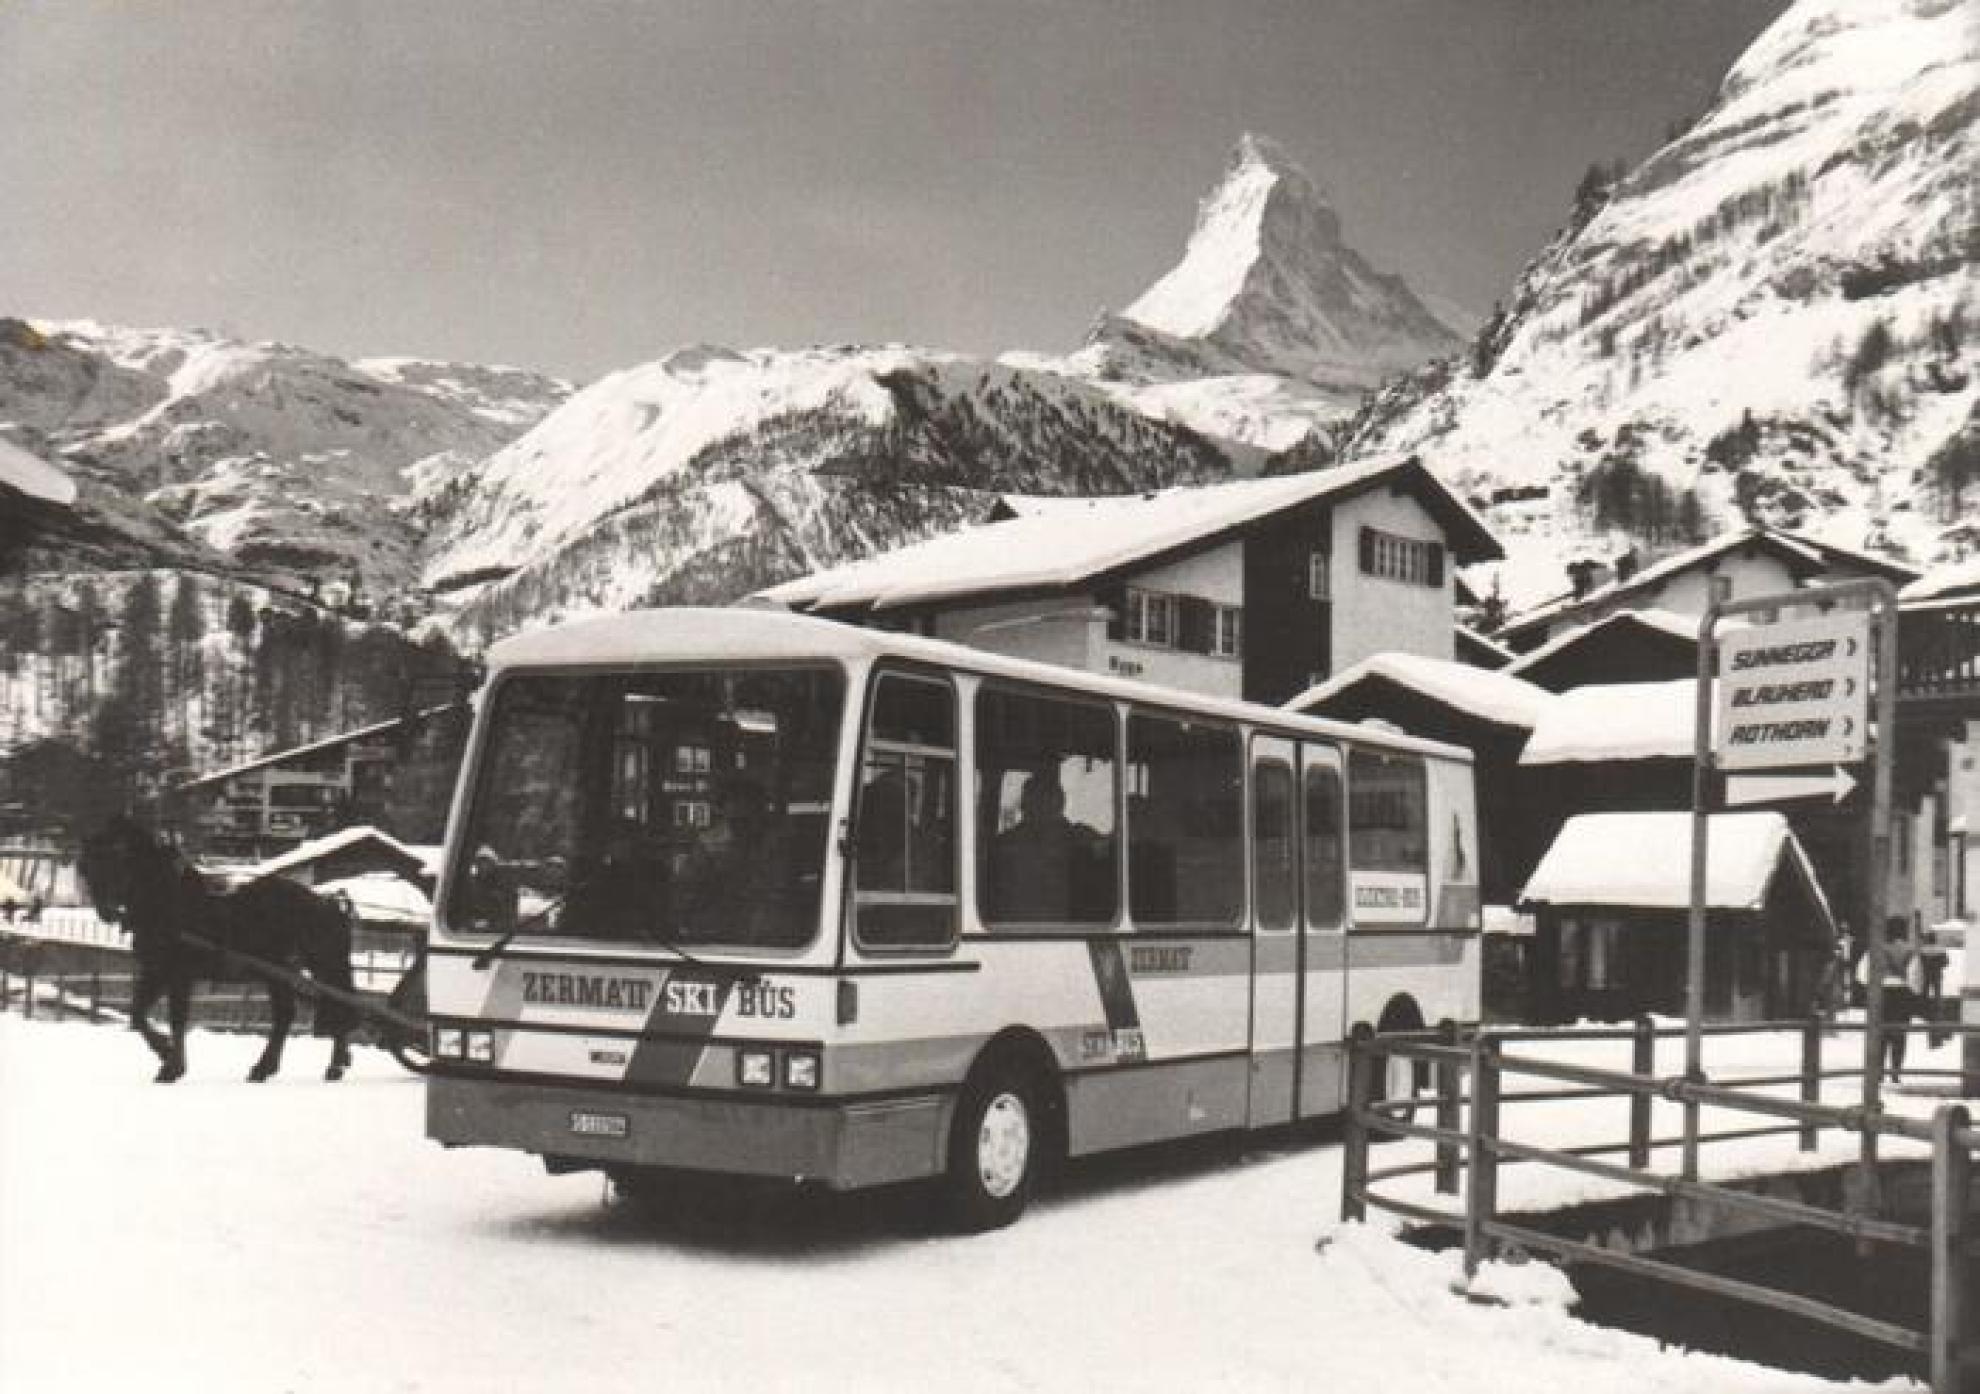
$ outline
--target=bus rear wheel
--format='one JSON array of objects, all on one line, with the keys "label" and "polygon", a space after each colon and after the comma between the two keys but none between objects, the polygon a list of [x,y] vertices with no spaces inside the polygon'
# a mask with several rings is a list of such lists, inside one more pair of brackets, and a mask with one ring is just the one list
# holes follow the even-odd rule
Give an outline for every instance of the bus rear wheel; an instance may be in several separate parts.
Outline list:
[{"label": "bus rear wheel", "polygon": [[948,1216],[954,1227],[969,1234],[1008,1226],[1024,1212],[1039,1171],[1044,1139],[1043,1118],[1035,1091],[1021,1073],[1007,1066],[995,1066],[971,1076],[959,1100],[951,1132],[946,1188]]}]

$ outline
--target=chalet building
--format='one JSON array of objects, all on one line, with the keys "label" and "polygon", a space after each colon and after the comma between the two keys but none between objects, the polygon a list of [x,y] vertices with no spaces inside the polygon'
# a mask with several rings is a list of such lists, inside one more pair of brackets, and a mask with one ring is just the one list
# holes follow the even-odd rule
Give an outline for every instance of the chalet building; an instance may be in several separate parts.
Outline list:
[{"label": "chalet building", "polygon": [[1449,661],[1454,655],[1454,567],[1500,558],[1500,546],[1475,513],[1414,457],[1377,459],[1309,473],[1119,498],[1033,501],[998,521],[771,588],[751,599],[854,623],[906,629],[1007,654],[1218,695],[1278,703],[1376,652],[1403,651]]},{"label": "chalet building", "polygon": [[1618,611],[1555,637],[1539,647],[1513,657],[1503,670],[1545,690],[1558,693],[1586,685],[1659,682],[1694,678],[1698,667],[1698,635],[1703,618],[1654,609]]},{"label": "chalet building", "polygon": [[[1535,916],[1538,926],[1529,961],[1533,994],[1529,1015],[1537,1021],[1619,1020],[1643,1013],[1681,1016],[1685,1014],[1691,889],[1691,815],[1687,812],[1590,814],[1574,817],[1563,826],[1525,888],[1519,907]],[[1715,813],[1707,832],[1705,1015],[1711,1021],[1762,1021],[1804,1017],[1813,1009],[1825,970],[1837,955],[1837,925],[1807,857],[1781,813]]]},{"label": "chalet building", "polygon": [[1298,713],[1347,721],[1380,720],[1410,733],[1472,750],[1478,814],[1481,895],[1487,904],[1510,905],[1544,847],[1553,826],[1536,824],[1518,798],[1519,757],[1555,696],[1507,673],[1482,671],[1462,663],[1410,654],[1384,653],[1360,661],[1283,704]]},{"label": "chalet building", "polygon": [[1628,556],[1618,563],[1612,576],[1588,562],[1571,569],[1572,591],[1516,617],[1493,636],[1515,652],[1528,652],[1621,610],[1659,610],[1699,620],[1713,603],[1715,585],[1724,584],[1728,598],[1774,593],[1853,579],[1882,578],[1900,587],[1918,578],[1917,570],[1889,560],[1773,529],[1749,526],[1636,570]]},{"label": "chalet building", "polygon": [[167,818],[205,858],[258,862],[352,825],[377,824],[420,840],[438,840],[468,729],[471,709],[460,701],[264,756],[179,784],[168,792]]}]

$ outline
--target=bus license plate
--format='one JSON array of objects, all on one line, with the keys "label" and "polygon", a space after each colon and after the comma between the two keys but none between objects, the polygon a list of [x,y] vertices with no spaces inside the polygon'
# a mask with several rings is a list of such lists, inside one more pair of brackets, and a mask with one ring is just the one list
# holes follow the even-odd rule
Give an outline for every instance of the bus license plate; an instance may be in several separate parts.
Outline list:
[{"label": "bus license plate", "polygon": [[569,1123],[572,1134],[597,1137],[622,1138],[629,1136],[629,1119],[626,1115],[594,1112],[580,1110],[571,1112]]}]

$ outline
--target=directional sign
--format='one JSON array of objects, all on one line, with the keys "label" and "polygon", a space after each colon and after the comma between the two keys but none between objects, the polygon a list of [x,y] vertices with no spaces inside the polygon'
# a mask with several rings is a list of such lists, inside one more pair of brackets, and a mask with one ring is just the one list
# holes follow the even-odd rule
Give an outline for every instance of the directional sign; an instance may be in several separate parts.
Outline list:
[{"label": "directional sign", "polygon": [[1721,641],[1715,745],[1718,767],[1727,770],[1773,769],[1794,766],[1854,763],[1864,758],[1866,748],[1870,661],[1867,613],[1853,610],[1815,618],[1756,626],[1728,633]]},{"label": "directional sign", "polygon": [[1728,806],[1739,806],[1785,802],[1808,798],[1823,797],[1838,805],[1856,789],[1856,780],[1845,767],[1837,765],[1828,772],[1802,775],[1744,775],[1727,777],[1724,801]]}]

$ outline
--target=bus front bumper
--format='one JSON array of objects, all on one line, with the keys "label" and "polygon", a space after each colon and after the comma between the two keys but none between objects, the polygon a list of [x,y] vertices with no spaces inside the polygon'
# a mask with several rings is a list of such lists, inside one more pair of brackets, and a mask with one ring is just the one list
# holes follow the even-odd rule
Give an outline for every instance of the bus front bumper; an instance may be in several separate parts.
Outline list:
[{"label": "bus front bumper", "polygon": [[869,1101],[709,1098],[639,1094],[560,1084],[434,1074],[427,1078],[427,1135],[444,1145],[503,1147],[606,1169],[656,1167],[822,1182],[836,1189],[852,1189],[931,1176],[943,1169],[952,1095],[934,1094]]}]

